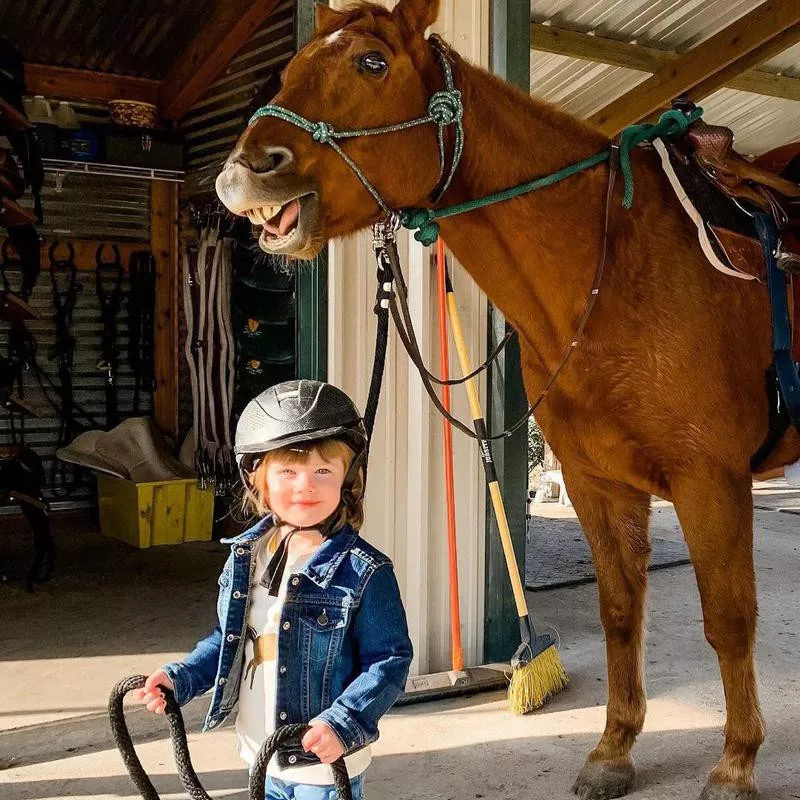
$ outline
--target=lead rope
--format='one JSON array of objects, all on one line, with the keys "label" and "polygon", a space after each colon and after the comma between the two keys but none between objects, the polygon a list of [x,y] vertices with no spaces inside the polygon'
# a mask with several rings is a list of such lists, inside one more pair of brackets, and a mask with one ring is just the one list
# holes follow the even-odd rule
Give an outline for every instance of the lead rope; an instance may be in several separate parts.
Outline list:
[{"label": "lead rope", "polygon": [[[424,387],[434,405],[451,424],[468,437],[481,441],[488,441],[510,437],[527,422],[547,395],[579,345],[598,296],[606,262],[610,211],[616,176],[620,161],[618,147],[613,145],[609,161],[609,174],[603,216],[603,235],[602,244],[591,288],[585,304],[584,312],[564,352],[555,369],[550,375],[535,402],[530,405],[527,413],[508,429],[495,435],[479,436],[451,414],[444,406],[433,388],[431,374],[424,365],[407,303],[407,290],[398,256],[392,220],[374,226],[374,247],[380,276],[385,264],[394,282],[383,283],[378,290],[388,296],[388,302],[401,342],[418,371]],[[487,361],[481,368],[470,373],[469,378],[489,365]]]},{"label": "lead rope", "polygon": [[[113,738],[133,783],[144,800],[161,800],[136,753],[124,716],[123,699],[128,692],[145,687],[146,675],[133,675],[119,681],[112,690],[108,706]],[[171,691],[162,686],[166,701],[165,713],[172,743],[174,757],[179,777],[186,791],[193,800],[213,800],[202,787],[192,764],[187,742],[185,726],[180,710]],[[264,742],[251,770],[249,780],[249,800],[263,800],[265,795],[266,774],[269,761],[278,748],[288,743],[300,741],[308,728],[305,724],[288,724],[278,729]],[[351,786],[344,759],[341,757],[331,765],[339,800],[352,800]]]}]

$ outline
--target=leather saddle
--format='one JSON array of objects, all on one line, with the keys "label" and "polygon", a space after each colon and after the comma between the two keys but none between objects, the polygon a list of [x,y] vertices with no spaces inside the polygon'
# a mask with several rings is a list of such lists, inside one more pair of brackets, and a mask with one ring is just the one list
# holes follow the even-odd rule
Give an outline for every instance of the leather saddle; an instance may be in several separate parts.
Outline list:
[{"label": "leather saddle", "polygon": [[[712,125],[697,119],[682,137],[665,141],[659,150],[664,168],[682,203],[697,227],[701,246],[716,268],[739,277],[766,282],[766,266],[762,245],[751,216],[752,211],[761,211],[771,215],[779,231],[780,243],[776,258],[777,265],[787,274],[787,291],[792,334],[792,353],[795,361],[800,361],[800,325],[796,322],[800,307],[800,141],[779,147],[750,160],[735,152],[733,132],[727,127]],[[688,103],[679,100],[674,105],[684,111],[694,107]]]},{"label": "leather saddle", "polygon": [[762,247],[747,210],[760,210],[772,215],[781,237],[778,265],[787,272],[800,274],[800,141],[768,152],[751,161],[734,151],[734,134],[728,127],[709,125],[699,120],[692,124],[684,136],[667,143],[670,159],[679,175],[680,181],[706,224],[715,251],[736,270],[764,280],[765,270]]}]

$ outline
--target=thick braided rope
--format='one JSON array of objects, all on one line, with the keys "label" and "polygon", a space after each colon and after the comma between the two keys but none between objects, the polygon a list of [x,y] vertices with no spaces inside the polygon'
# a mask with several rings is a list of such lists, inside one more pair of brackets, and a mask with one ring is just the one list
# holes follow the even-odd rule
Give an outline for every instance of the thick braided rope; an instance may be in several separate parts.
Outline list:
[{"label": "thick braided rope", "polygon": [[[145,675],[133,675],[119,681],[112,690],[108,706],[112,735],[131,779],[144,800],[161,800],[159,795],[146,773],[136,753],[124,716],[123,699],[128,692],[145,687]],[[192,800],[212,800],[201,785],[190,758],[184,722],[179,708],[171,691],[162,686],[166,702],[165,714],[168,723],[176,766],[181,782]],[[303,724],[292,724],[278,729],[266,740],[259,753],[250,775],[249,790],[250,800],[263,800],[265,793],[266,770],[270,759],[278,747],[290,741],[298,741],[309,728]],[[339,800],[352,800],[351,787],[343,757],[331,765]]]},{"label": "thick braided rope", "polygon": [[[112,690],[109,701],[109,714],[113,738],[119,750],[126,768],[134,784],[144,800],[160,800],[158,793],[146,773],[135,751],[124,717],[123,698],[130,691],[144,687],[146,675],[134,675],[119,681]],[[192,800],[212,800],[202,787],[191,763],[183,718],[171,692],[163,688],[167,704],[165,708],[177,771],[184,787]]]},{"label": "thick braided rope", "polygon": [[[306,724],[288,724],[277,729],[264,743],[252,767],[250,778],[250,800],[263,800],[265,793],[266,773],[269,762],[278,747],[292,741],[299,741],[309,728]],[[339,800],[352,800],[352,792],[349,778],[343,757],[341,757],[330,765],[332,769],[335,784]]]}]

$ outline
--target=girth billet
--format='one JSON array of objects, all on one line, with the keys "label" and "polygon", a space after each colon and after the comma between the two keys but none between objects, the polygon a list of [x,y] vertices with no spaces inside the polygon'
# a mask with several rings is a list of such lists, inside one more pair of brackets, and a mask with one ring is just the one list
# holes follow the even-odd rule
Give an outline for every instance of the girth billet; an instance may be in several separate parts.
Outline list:
[{"label": "girth billet", "polygon": [[231,280],[231,240],[221,237],[214,225],[200,231],[199,241],[187,247],[184,254],[184,311],[187,329],[185,352],[188,365],[193,399],[195,450],[195,467],[201,486],[213,485],[218,495],[226,494],[234,487],[235,473],[230,428],[234,375],[234,351],[232,326],[230,316]]}]

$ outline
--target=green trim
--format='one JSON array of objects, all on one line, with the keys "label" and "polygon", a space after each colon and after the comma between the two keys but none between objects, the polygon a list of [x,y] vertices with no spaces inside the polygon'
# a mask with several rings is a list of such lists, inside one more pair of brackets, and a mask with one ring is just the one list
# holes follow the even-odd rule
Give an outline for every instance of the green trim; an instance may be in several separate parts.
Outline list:
[{"label": "green trim", "polygon": [[[488,492],[486,498],[483,663],[507,661],[519,646],[519,624],[498,530]],[[530,0],[492,0],[492,71],[529,92],[530,58]],[[493,443],[492,450],[518,564],[524,576],[525,542],[525,502],[527,490],[527,425],[515,434]],[[508,422],[518,419],[526,412],[528,405],[522,382],[518,344],[515,336],[509,342],[503,353],[489,368],[488,378],[487,416],[490,430],[503,430]],[[506,333],[505,317],[490,305],[488,352],[492,351]]]},{"label": "green trim", "polygon": [[327,378],[327,350],[328,300],[327,293],[328,275],[327,252],[323,250],[313,266],[300,266],[297,271],[297,377],[325,381]]},{"label": "green trim", "polygon": [[[327,251],[323,251],[312,266],[301,266],[297,268],[296,291],[297,306],[296,331],[297,353],[297,374],[299,378],[327,379],[328,324],[327,293],[328,276]],[[313,37],[315,22],[315,0],[297,0],[295,11],[295,42],[297,51]]]}]

